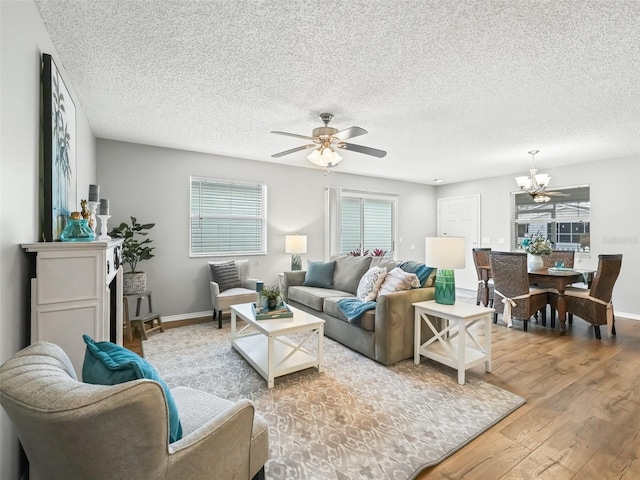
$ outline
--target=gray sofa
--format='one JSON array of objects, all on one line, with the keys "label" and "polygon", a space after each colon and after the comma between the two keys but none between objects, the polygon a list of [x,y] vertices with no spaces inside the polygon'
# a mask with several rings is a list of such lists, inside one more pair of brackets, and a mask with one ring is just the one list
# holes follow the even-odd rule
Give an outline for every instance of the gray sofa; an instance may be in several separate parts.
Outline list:
[{"label": "gray sofa", "polygon": [[[366,257],[338,256],[331,259],[336,261],[333,277],[333,288],[325,288],[303,285],[307,271],[294,271],[284,272],[283,290],[286,301],[291,305],[321,318],[325,320],[325,335],[362,354],[385,365],[390,365],[402,360],[413,357],[414,347],[414,310],[413,303],[433,299],[435,293],[433,285],[435,268],[431,273],[424,287],[378,296],[376,308],[365,313],[357,324],[350,323],[337,305],[337,301],[346,297],[355,297],[359,281],[369,268],[375,266],[386,267],[388,271],[401,263],[387,260],[379,257]],[[422,341],[433,335],[424,331]]]}]

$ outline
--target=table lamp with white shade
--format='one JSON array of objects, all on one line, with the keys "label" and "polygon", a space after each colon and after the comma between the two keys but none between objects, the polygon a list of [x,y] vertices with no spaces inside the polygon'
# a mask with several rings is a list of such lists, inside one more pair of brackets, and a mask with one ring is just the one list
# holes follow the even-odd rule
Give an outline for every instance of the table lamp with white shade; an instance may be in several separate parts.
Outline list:
[{"label": "table lamp with white shade", "polygon": [[466,268],[466,256],[465,247],[466,243],[464,237],[448,237],[425,237],[425,264],[430,267],[436,267],[437,271],[435,283],[435,301],[440,304],[451,305],[455,304],[455,286],[454,269]]},{"label": "table lamp with white shade", "polygon": [[307,235],[286,235],[285,242],[285,253],[289,253],[292,254],[291,263],[291,270],[302,270],[302,263],[301,254],[307,252]]}]

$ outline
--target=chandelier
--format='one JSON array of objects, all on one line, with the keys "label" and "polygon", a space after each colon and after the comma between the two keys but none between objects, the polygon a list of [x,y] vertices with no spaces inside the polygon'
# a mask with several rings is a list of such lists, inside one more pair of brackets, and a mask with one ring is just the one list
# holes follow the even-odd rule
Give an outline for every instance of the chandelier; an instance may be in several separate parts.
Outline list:
[{"label": "chandelier", "polygon": [[535,155],[540,152],[537,150],[533,150],[528,152],[532,157],[531,168],[529,172],[529,176],[522,176],[516,177],[516,181],[521,190],[529,194],[536,203],[542,203],[549,202],[551,198],[547,195],[546,188],[550,181],[550,175],[546,174],[538,174],[536,169],[534,167]]}]

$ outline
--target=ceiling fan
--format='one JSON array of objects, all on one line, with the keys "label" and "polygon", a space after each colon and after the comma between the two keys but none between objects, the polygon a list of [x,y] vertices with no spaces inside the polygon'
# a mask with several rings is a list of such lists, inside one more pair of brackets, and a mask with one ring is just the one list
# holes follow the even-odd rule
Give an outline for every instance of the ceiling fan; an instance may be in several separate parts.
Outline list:
[{"label": "ceiling fan", "polygon": [[335,166],[343,159],[336,151],[338,148],[357,152],[381,158],[385,156],[387,152],[382,150],[346,142],[345,140],[366,134],[368,131],[360,127],[354,126],[341,131],[328,125],[334,115],[330,113],[321,113],[320,118],[325,126],[314,128],[311,136],[297,134],[279,131],[272,131],[271,133],[305,139],[314,142],[301,146],[271,155],[275,159],[296,152],[311,148],[315,148],[307,158],[312,162],[317,165],[330,168]]},{"label": "ceiling fan", "polygon": [[569,194],[558,192],[547,191],[546,189],[550,181],[550,175],[546,174],[537,174],[537,169],[534,168],[535,155],[539,153],[539,150],[532,150],[528,152],[532,157],[531,167],[529,176],[524,176],[516,177],[516,181],[521,190],[526,192],[532,197],[534,202],[539,203],[549,202],[551,196],[562,196],[567,197]]}]

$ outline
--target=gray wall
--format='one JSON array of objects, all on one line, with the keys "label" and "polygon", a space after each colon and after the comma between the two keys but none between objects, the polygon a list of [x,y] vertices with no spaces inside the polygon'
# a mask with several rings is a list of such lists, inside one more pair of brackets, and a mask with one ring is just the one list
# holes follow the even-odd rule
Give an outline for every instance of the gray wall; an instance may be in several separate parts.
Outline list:
[{"label": "gray wall", "polygon": [[148,289],[153,290],[154,308],[168,315],[186,314],[211,310],[207,268],[207,261],[221,259],[221,257],[189,258],[189,179],[191,175],[242,181],[266,182],[268,190],[268,210],[267,255],[242,257],[251,259],[251,275],[268,283],[276,283],[278,272],[290,269],[290,256],[284,252],[284,236],[291,233],[307,234],[308,238],[308,253],[303,255],[303,265],[308,260],[321,260],[324,256],[324,222],[325,186],[336,186],[372,191],[398,194],[399,235],[402,239],[398,249],[398,258],[424,261],[424,237],[435,234],[435,188],[424,185],[343,174],[333,170],[328,176],[320,169],[304,168],[98,139],[97,144],[97,175],[102,197],[110,199],[110,226],[128,220],[131,215],[143,223],[157,223],[149,235],[154,241],[156,257],[141,264],[139,268],[147,272]]},{"label": "gray wall", "polygon": [[[599,254],[623,254],[622,270],[614,289],[613,299],[616,312],[640,319],[640,242],[640,203],[638,199],[637,182],[640,177],[640,157],[627,157],[543,170],[551,175],[550,188],[590,183],[591,215],[591,254],[578,254],[576,268],[596,268]],[[490,237],[490,243],[481,245],[496,250],[510,250],[510,225],[511,205],[510,192],[518,191],[513,174],[480,180],[440,186],[436,189],[438,198],[477,194],[481,194],[481,237]],[[506,239],[504,244],[497,243],[500,238]]]},{"label": "gray wall", "polygon": [[[0,214],[1,218],[0,243],[0,362],[3,362],[17,351],[28,344],[27,327],[29,319],[27,265],[26,256],[19,244],[39,241],[39,208],[38,204],[39,158],[40,63],[42,53],[51,54],[73,96],[76,108],[78,166],[77,164],[78,193],[95,179],[95,140],[75,94],[34,3],[30,1],[4,1],[0,2],[1,94],[1,121]],[[17,479],[24,474],[24,465],[19,465],[19,444],[5,411],[0,410],[0,479]]]}]

